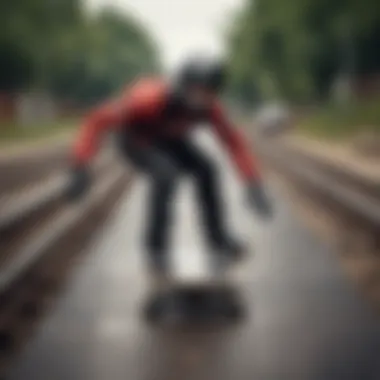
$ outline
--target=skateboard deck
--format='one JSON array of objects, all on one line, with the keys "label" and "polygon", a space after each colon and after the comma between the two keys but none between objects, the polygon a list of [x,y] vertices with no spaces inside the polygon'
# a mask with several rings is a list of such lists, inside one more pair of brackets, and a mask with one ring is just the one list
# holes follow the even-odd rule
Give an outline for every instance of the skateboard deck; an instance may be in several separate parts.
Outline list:
[{"label": "skateboard deck", "polygon": [[152,282],[150,292],[146,301],[144,310],[146,318],[151,321],[158,321],[167,319],[186,320],[203,320],[208,319],[215,320],[215,318],[232,319],[237,319],[241,317],[243,313],[243,306],[240,298],[238,274],[237,266],[217,275],[196,277],[174,277],[159,283]]}]

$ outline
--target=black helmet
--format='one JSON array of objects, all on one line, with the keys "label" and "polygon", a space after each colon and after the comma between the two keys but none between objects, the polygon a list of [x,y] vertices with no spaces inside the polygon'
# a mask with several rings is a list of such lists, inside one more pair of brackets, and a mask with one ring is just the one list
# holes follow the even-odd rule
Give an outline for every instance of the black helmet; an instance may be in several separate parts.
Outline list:
[{"label": "black helmet", "polygon": [[179,72],[178,81],[180,86],[184,88],[195,85],[201,86],[210,90],[217,92],[223,88],[225,83],[225,68],[223,63],[211,59],[195,58],[187,61],[182,67]]}]

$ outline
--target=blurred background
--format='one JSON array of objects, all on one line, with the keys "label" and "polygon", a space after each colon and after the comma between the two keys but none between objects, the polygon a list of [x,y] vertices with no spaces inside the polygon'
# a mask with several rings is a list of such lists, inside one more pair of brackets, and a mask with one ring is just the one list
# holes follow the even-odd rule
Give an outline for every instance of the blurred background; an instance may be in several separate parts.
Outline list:
[{"label": "blurred background", "polygon": [[[84,355],[107,379],[122,378],[135,367],[137,379],[182,379],[187,370],[192,378],[218,379],[237,378],[284,379],[379,379],[380,245],[380,6],[379,0],[1,0],[0,5],[0,371],[9,367],[37,326],[42,326],[30,350],[14,365],[14,378],[85,379],[79,371],[84,365]],[[237,335],[191,335],[149,339],[131,316],[143,291],[127,282],[135,278],[133,253],[136,249],[137,221],[143,211],[139,190],[129,190],[135,175],[106,149],[94,162],[94,192],[83,204],[70,207],[59,198],[65,184],[71,143],[89,109],[117,94],[141,75],[171,75],[179,63],[195,52],[223,57],[228,62],[229,78],[223,100],[237,126],[246,132],[248,144],[259,158],[279,212],[265,234],[256,223],[251,230],[258,256],[254,266],[247,266],[251,283],[242,286],[248,293],[246,304],[253,308],[258,321],[251,318]],[[86,284],[65,288],[72,280],[69,274],[82,258],[91,257]],[[147,366],[144,378],[134,364],[146,358],[157,366]],[[239,192],[230,177],[225,187],[236,202]],[[211,375],[196,375],[189,368],[212,366]],[[58,311],[53,306],[52,299],[66,299]],[[57,357],[68,359],[72,365],[54,364]],[[243,225],[241,210],[235,212],[237,226]],[[126,366],[119,352],[127,352],[131,360]],[[180,235],[185,238],[191,229],[186,222]],[[107,313],[102,329],[95,322]],[[216,361],[200,361],[215,352]],[[77,353],[74,342],[80,349],[77,362],[70,352]],[[43,323],[42,315],[50,316],[50,326]],[[155,368],[162,368],[162,377],[156,377]],[[230,171],[222,159],[227,177]],[[161,354],[153,359],[151,350]],[[216,158],[220,154],[207,147]],[[183,242],[194,242],[189,236]]]},{"label": "blurred background", "polygon": [[28,134],[43,132],[48,134],[70,126],[66,121],[79,114],[88,107],[115,93],[142,72],[156,72],[161,69],[160,50],[151,31],[130,11],[121,12],[117,8],[111,7],[94,10],[93,3],[74,0],[57,2],[33,0],[29,1],[2,2],[1,9],[1,96],[1,134],[5,136]]},{"label": "blurred background", "polygon": [[379,66],[380,58],[378,50],[380,13],[378,2],[370,0],[363,2],[340,0],[335,2],[311,0],[303,1],[293,0],[289,4],[274,0],[265,1],[223,0],[200,1],[102,0],[80,0],[57,1],[30,0],[26,1],[2,1],[1,8],[0,136],[1,140],[61,130],[71,125],[70,120],[89,106],[116,92],[142,73],[170,72],[185,56],[198,51],[227,56],[230,62],[230,77],[229,97],[231,102],[251,114],[260,107],[259,120],[271,125],[273,120],[286,119],[291,112],[303,119],[298,125],[301,130],[319,137],[342,138],[365,132],[372,134],[378,131]]},{"label": "blurred background", "polygon": [[232,78],[231,89],[233,94],[250,106],[270,100],[285,104],[305,116],[299,126],[301,130],[320,137],[335,138],[343,138],[366,130],[370,133],[378,131],[379,66],[380,60],[377,47],[379,42],[379,6],[377,2],[370,0],[363,2],[344,0],[340,1],[292,1],[287,3],[272,0],[268,1],[247,1],[240,11],[232,17],[230,33],[225,39],[232,62]]}]

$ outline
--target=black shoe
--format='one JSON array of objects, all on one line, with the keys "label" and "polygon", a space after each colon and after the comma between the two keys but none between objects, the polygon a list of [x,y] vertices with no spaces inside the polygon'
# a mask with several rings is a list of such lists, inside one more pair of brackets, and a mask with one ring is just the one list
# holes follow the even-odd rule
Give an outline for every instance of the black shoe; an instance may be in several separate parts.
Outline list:
[{"label": "black shoe", "polygon": [[219,241],[214,243],[212,249],[215,254],[230,257],[231,260],[236,261],[243,259],[245,255],[247,250],[247,246],[242,242],[234,238],[226,237]]},{"label": "black shoe", "polygon": [[226,238],[221,241],[217,242],[217,244],[213,244],[212,251],[211,264],[214,272],[220,274],[224,272],[229,268],[244,258],[247,249],[245,245],[241,242],[235,239],[230,238],[226,239]]}]

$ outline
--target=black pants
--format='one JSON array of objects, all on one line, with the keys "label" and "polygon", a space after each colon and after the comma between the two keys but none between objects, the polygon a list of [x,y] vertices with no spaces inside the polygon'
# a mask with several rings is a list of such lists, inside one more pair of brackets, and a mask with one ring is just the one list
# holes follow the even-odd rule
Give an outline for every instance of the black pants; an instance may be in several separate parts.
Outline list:
[{"label": "black pants", "polygon": [[124,138],[122,144],[123,153],[136,168],[146,174],[151,182],[150,195],[148,202],[148,222],[145,240],[145,245],[149,252],[165,252],[168,247],[170,228],[173,223],[172,214],[173,210],[172,203],[177,183],[182,173],[192,175],[195,182],[199,204],[199,208],[209,244],[215,247],[221,245],[225,235],[225,230],[222,199],[218,171],[211,159],[197,146],[188,139],[184,138],[180,140],[162,141],[148,147],[139,147],[128,138]]}]

